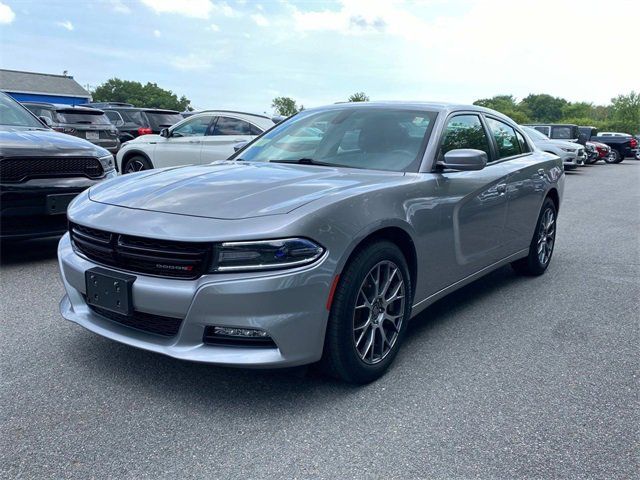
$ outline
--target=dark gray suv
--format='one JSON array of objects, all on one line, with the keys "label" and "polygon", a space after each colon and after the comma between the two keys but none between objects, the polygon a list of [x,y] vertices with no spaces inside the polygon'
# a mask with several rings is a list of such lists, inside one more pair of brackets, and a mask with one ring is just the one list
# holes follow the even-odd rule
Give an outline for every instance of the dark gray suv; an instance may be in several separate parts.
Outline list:
[{"label": "dark gray suv", "polygon": [[120,144],[118,129],[112,124],[103,111],[99,109],[42,102],[23,102],[23,105],[33,113],[48,126],[59,132],[69,134],[89,141],[106,149],[114,154],[119,150]]}]

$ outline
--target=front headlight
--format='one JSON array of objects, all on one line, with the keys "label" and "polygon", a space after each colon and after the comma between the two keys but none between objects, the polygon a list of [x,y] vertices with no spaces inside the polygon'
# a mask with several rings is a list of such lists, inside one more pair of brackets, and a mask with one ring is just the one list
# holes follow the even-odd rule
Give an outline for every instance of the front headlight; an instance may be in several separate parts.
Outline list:
[{"label": "front headlight", "polygon": [[115,169],[115,164],[113,155],[110,155],[112,154],[99,158],[99,160],[102,166],[105,173],[106,173]]},{"label": "front headlight", "polygon": [[310,240],[302,238],[288,238],[275,240],[240,242],[224,242],[215,248],[214,260],[212,268],[213,272],[222,272],[279,269],[296,267],[310,264],[322,256],[325,250],[321,246]]}]

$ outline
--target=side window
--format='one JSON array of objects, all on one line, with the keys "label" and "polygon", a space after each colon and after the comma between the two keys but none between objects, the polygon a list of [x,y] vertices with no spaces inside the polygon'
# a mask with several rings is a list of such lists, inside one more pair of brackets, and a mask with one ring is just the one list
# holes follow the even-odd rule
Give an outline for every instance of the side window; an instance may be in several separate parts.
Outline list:
[{"label": "side window", "polygon": [[550,135],[550,127],[544,126],[535,126],[534,129],[544,134],[549,137]]},{"label": "side window", "polygon": [[212,135],[251,135],[251,124],[242,120],[237,119],[228,117],[224,117],[220,116],[217,121]]},{"label": "side window", "polygon": [[507,124],[495,119],[487,117],[487,122],[497,144],[499,158],[503,158],[513,156],[522,153],[520,145],[516,136],[515,130]]},{"label": "side window", "polygon": [[441,148],[441,156],[450,151],[456,149],[475,149],[485,151],[491,159],[488,139],[479,117],[476,115],[459,115],[449,119],[444,131]]},{"label": "side window", "polygon": [[191,118],[175,128],[171,130],[173,136],[181,137],[204,136],[213,117],[212,115],[203,116],[195,118]]},{"label": "side window", "polygon": [[572,135],[572,128],[570,127],[566,127],[562,126],[564,127],[553,127],[553,133],[551,138],[558,139],[565,139],[567,140],[573,138]]},{"label": "side window", "polygon": [[526,153],[531,151],[531,150],[528,145],[523,136],[520,132],[516,131],[516,136],[522,153]]},{"label": "side window", "polygon": [[261,135],[263,132],[263,130],[251,124],[250,127],[250,135],[255,135],[253,136]]}]

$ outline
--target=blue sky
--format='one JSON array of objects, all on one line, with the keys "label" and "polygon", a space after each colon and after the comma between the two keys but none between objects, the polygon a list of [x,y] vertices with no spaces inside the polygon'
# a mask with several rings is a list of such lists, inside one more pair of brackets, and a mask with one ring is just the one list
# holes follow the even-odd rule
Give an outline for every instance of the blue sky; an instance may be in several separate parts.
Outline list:
[{"label": "blue sky", "polygon": [[[438,100],[464,102],[507,92],[521,98],[530,93],[548,93],[570,99],[606,103],[617,94],[640,90],[640,62],[638,58],[640,3],[635,0],[583,1],[554,0],[522,1],[484,0],[336,0],[332,1],[252,0],[0,0],[0,68],[55,73],[67,70],[81,85],[97,85],[111,77],[156,83],[190,99],[196,108],[229,108],[270,113],[271,98],[286,94],[308,107],[344,100],[353,92],[364,91],[374,100]],[[636,28],[620,23],[634,17]],[[611,25],[621,25],[613,35]]]}]

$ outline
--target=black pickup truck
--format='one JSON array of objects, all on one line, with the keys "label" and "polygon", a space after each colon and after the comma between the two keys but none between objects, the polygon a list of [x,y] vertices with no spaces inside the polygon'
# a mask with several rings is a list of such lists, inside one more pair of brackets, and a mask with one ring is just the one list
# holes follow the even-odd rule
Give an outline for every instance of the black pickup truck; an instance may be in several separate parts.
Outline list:
[{"label": "black pickup truck", "polygon": [[580,126],[579,129],[580,134],[585,136],[587,141],[598,142],[608,145],[611,149],[611,155],[614,157],[611,163],[621,163],[625,157],[634,157],[634,150],[638,148],[638,141],[631,135],[626,136],[620,135],[598,135],[598,130],[594,127]]}]

